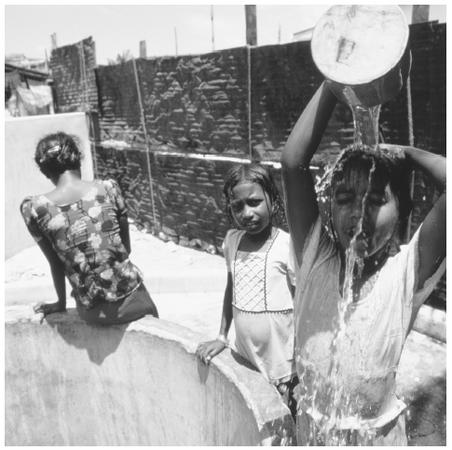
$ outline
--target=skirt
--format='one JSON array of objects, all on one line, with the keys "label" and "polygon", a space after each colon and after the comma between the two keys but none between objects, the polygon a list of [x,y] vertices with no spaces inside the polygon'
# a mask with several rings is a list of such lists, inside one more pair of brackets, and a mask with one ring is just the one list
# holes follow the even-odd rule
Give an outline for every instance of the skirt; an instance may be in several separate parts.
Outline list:
[{"label": "skirt", "polygon": [[376,429],[371,433],[360,433],[356,430],[332,430],[326,435],[320,432],[312,418],[308,414],[299,409],[296,420],[297,440],[297,446],[396,446],[408,446],[405,424],[405,415],[402,413],[390,422],[380,428]]},{"label": "skirt", "polygon": [[158,318],[158,311],[147,290],[142,282],[139,287],[126,297],[120,300],[113,302],[109,302],[105,301],[97,303],[93,308],[87,309],[79,302],[77,302],[77,309],[80,317],[88,323],[106,325],[125,324],[139,319],[148,314]]}]

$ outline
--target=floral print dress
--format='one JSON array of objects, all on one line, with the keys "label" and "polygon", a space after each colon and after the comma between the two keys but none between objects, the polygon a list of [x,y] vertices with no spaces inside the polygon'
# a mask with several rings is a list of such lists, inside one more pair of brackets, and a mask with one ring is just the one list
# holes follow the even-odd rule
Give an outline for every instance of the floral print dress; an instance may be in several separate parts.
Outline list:
[{"label": "floral print dress", "polygon": [[137,267],[132,264],[120,236],[119,217],[126,214],[126,207],[118,185],[114,180],[96,180],[90,190],[80,200],[63,206],[56,205],[44,195],[26,197],[21,204],[21,212],[30,233],[37,242],[43,239],[48,240],[64,266],[64,271],[71,284],[73,297],[88,309],[103,301],[115,302],[129,295],[141,285],[142,277]]}]

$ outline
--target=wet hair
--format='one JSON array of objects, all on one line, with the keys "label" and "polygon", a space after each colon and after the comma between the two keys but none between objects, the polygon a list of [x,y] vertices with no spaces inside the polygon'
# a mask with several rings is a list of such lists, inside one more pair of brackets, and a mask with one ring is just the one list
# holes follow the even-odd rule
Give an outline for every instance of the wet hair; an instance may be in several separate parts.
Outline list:
[{"label": "wet hair", "polygon": [[394,151],[381,147],[374,149],[364,146],[352,146],[344,149],[331,170],[329,184],[330,198],[333,194],[334,186],[341,181],[349,170],[355,169],[370,173],[371,167],[375,167],[372,177],[373,182],[381,183],[383,185],[389,184],[392,192],[398,200],[399,218],[399,234],[405,230],[409,216],[412,210],[413,204],[410,191],[410,169],[406,161],[398,156]]},{"label": "wet hair", "polygon": [[57,177],[67,170],[80,170],[82,154],[79,149],[78,139],[74,136],[69,135],[63,132],[59,132],[50,134],[41,139],[37,145],[34,159],[40,170],[47,178],[52,178]]},{"label": "wet hair", "polygon": [[258,183],[269,197],[271,202],[272,218],[276,218],[281,224],[285,223],[284,209],[280,194],[270,170],[264,166],[256,163],[252,163],[250,164],[238,164],[234,166],[227,172],[224,185],[223,191],[226,201],[227,214],[231,223],[234,223],[230,205],[231,196],[233,188],[239,184],[245,182]]}]

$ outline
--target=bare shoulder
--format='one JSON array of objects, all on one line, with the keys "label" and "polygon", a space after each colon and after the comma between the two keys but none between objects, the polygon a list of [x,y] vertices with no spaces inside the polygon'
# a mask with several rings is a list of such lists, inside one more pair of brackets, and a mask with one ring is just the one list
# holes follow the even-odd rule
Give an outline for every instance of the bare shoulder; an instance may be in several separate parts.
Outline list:
[{"label": "bare shoulder", "polygon": [[224,238],[224,242],[231,242],[236,240],[240,238],[244,233],[244,232],[245,231],[233,228],[227,231]]},{"label": "bare shoulder", "polygon": [[34,202],[34,196],[28,196],[24,198],[20,204],[20,210],[23,216],[24,215],[30,215],[33,208]]},{"label": "bare shoulder", "polygon": [[290,234],[286,231],[281,228],[276,227],[275,229],[278,231],[278,235],[277,238],[282,241],[287,241],[287,243],[290,239]]}]

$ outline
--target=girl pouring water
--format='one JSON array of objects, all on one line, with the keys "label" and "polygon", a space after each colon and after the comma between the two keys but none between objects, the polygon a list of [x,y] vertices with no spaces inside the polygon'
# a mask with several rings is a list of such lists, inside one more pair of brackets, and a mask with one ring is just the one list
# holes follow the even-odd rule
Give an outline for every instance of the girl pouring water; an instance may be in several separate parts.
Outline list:
[{"label": "girl pouring water", "polygon": [[[399,147],[397,152],[384,148],[352,147],[343,151],[330,174],[327,188],[330,203],[328,228],[321,222],[316,193],[309,166],[337,100],[326,85],[322,84],[301,115],[290,134],[282,155],[282,166],[286,208],[296,270],[296,291],[294,300],[295,350],[297,371],[300,381],[297,422],[297,445],[407,445],[403,412],[405,405],[395,394],[395,378],[402,349],[420,307],[432,291],[445,270],[446,208],[445,190],[446,170],[445,158],[413,147]],[[407,245],[398,245],[398,237],[411,210],[408,173],[410,168],[418,169],[431,178],[441,194]]]}]

